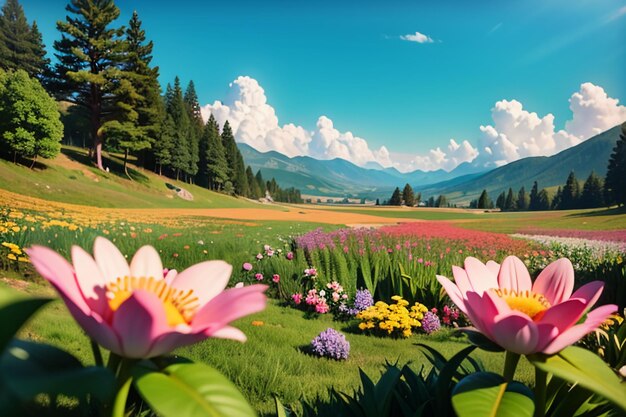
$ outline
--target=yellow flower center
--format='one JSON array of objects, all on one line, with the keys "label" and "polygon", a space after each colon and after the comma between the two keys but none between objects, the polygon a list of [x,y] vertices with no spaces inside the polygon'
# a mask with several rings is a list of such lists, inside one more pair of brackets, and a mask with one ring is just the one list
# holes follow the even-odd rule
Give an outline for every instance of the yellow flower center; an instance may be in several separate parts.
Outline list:
[{"label": "yellow flower center", "polygon": [[524,291],[517,291],[505,289],[494,289],[494,292],[508,304],[511,309],[524,313],[534,320],[538,320],[542,317],[544,312],[550,307],[549,301],[542,295],[528,290]]},{"label": "yellow flower center", "polygon": [[166,314],[167,321],[170,326],[175,326],[181,324],[189,324],[195,315],[198,305],[198,298],[193,295],[193,290],[184,291],[173,288],[167,285],[163,279],[157,280],[152,277],[133,277],[125,276],[122,278],[118,277],[116,281],[108,283],[106,287],[107,291],[106,293],[109,306],[113,312],[117,310],[123,302],[127,300],[135,290],[144,290],[152,293],[158,297],[163,304]]}]

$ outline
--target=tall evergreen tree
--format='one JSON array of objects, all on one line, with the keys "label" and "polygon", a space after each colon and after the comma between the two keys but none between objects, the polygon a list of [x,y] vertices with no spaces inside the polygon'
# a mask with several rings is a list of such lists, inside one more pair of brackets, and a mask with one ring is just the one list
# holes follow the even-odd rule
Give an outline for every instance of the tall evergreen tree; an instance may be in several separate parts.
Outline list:
[{"label": "tall evergreen tree", "polygon": [[416,204],[414,205],[418,206],[420,205],[422,197],[421,192],[418,192],[415,197],[415,202]]},{"label": "tall evergreen tree", "polygon": [[71,14],[66,17],[66,21],[57,21],[57,28],[62,34],[61,39],[53,43],[57,52],[56,56],[59,62],[55,67],[55,82],[51,84],[57,97],[71,102],[85,108],[89,116],[90,124],[90,131],[97,167],[103,169],[101,152],[105,139],[101,126],[110,117],[117,99],[114,94],[115,84],[121,77],[119,65],[125,57],[126,45],[122,38],[124,28],[111,28],[110,25],[118,18],[120,11],[112,0],[72,0],[65,8]]},{"label": "tall evergreen tree", "polygon": [[167,167],[171,166],[172,160],[172,156],[174,145],[174,138],[176,134],[176,127],[171,115],[168,114],[162,121],[153,148],[153,156],[155,160],[155,166],[158,170],[159,175],[162,175],[163,167]]},{"label": "tall evergreen tree", "polygon": [[505,201],[505,210],[508,211],[512,211],[516,209],[516,200],[514,196],[512,188],[509,188]]},{"label": "tall evergreen tree", "polygon": [[[249,187],[247,182],[247,178],[245,172],[245,167],[242,156],[236,144],[232,130],[228,121],[226,121],[222,130],[222,140],[225,150],[229,168],[229,177],[233,185],[235,193],[239,195],[247,195]],[[273,193],[271,189],[269,193]]]},{"label": "tall evergreen tree", "polygon": [[258,199],[263,196],[261,190],[257,181],[250,166],[247,166],[246,171],[246,176],[248,181],[249,189],[249,197],[254,199]]},{"label": "tall evergreen tree", "polygon": [[626,122],[621,127],[622,131],[618,140],[609,159],[607,171],[604,184],[605,194],[607,198],[606,204],[615,204],[622,205],[626,204]]},{"label": "tall evergreen tree", "polygon": [[193,176],[199,172],[198,168],[200,159],[199,142],[202,135],[204,125],[202,117],[198,97],[195,88],[194,82],[191,79],[185,91],[184,99],[190,122],[189,138],[190,162],[189,173]]},{"label": "tall evergreen tree", "polygon": [[208,179],[208,184],[209,188],[218,191],[222,190],[229,178],[228,171],[228,163],[225,155],[225,151],[219,131],[219,126],[212,114],[205,127],[204,135],[207,135],[207,147],[208,145],[206,171]]},{"label": "tall evergreen tree", "polygon": [[439,195],[434,203],[434,206],[437,207],[447,207],[448,205],[447,199],[445,195],[441,194],[443,195]]},{"label": "tall evergreen tree", "polygon": [[560,210],[562,205],[562,194],[563,194],[561,186],[558,186],[557,190],[553,199],[552,200],[551,205],[551,209],[556,210]]},{"label": "tall evergreen tree", "polygon": [[[160,130],[163,125],[165,114],[160,85],[158,81],[159,68],[151,66],[153,46],[152,41],[146,41],[146,35],[136,10],[130,19],[128,27],[125,32],[127,45],[125,61],[123,65],[124,70],[129,74],[129,78],[138,96],[134,107],[137,114],[136,124],[140,140],[150,143],[150,148],[154,146],[156,141],[160,136]],[[152,149],[150,158],[155,164],[156,155]],[[145,167],[146,161],[145,156],[142,161]]]},{"label": "tall evergreen tree", "polygon": [[415,195],[412,187],[407,183],[404,188],[402,194],[402,198],[404,202],[405,205],[411,207],[415,206],[416,202],[415,201]]},{"label": "tall evergreen tree", "polygon": [[529,210],[539,210],[538,205],[539,207],[538,194],[539,194],[538,185],[537,181],[534,181],[533,186],[530,193],[529,204]]},{"label": "tall evergreen tree", "polygon": [[581,194],[580,205],[583,208],[593,208],[600,207],[604,206],[604,199],[603,186],[602,179],[592,171],[586,180],[583,186],[583,190]]},{"label": "tall evergreen tree", "polygon": [[503,211],[505,210],[506,196],[505,192],[503,191],[502,191],[497,198],[495,206]]},{"label": "tall evergreen tree", "polygon": [[477,204],[477,208],[482,209],[488,209],[493,208],[493,203],[488,194],[485,188],[481,193],[478,200]]},{"label": "tall evergreen tree", "polygon": [[402,203],[402,196],[399,187],[396,187],[389,201],[389,205],[400,206]]},{"label": "tall evergreen tree", "polygon": [[265,195],[266,188],[265,187],[265,182],[262,175],[260,168],[255,175],[255,178],[260,190],[261,190],[261,197],[264,197]]},{"label": "tall evergreen tree", "polygon": [[571,171],[567,178],[566,183],[562,190],[561,201],[560,208],[565,210],[579,208],[580,190],[580,186],[578,181],[573,171]]},{"label": "tall evergreen tree", "polygon": [[537,206],[536,210],[549,210],[551,205],[551,203],[549,195],[545,189],[543,189],[538,193],[537,198]]},{"label": "tall evergreen tree", "polygon": [[181,173],[188,174],[191,158],[188,139],[189,135],[190,125],[188,114],[186,110],[179,78],[176,76],[171,93],[170,101],[166,103],[167,114],[171,117],[176,127],[174,137],[171,161],[172,167],[175,171],[176,179],[179,180]]},{"label": "tall evergreen tree", "polygon": [[38,78],[40,82],[43,76],[47,71],[50,60],[46,58],[46,54],[41,35],[35,22],[30,27],[28,23],[22,7],[17,0],[7,0],[2,9],[2,14],[0,17],[0,68],[10,71],[14,71],[20,69],[26,71],[29,76]]},{"label": "tall evergreen tree", "polygon": [[518,192],[517,201],[516,205],[518,210],[528,210],[529,204],[529,198],[524,186],[522,186]]}]

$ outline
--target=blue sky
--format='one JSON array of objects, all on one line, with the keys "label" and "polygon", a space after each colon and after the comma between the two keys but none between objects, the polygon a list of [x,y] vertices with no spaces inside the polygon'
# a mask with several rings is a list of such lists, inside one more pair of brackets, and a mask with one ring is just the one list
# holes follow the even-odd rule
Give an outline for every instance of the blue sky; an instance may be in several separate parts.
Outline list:
[{"label": "blue sky", "polygon": [[[319,131],[320,116],[327,116],[341,137],[347,131],[364,140],[373,151],[384,145],[399,168],[453,168],[455,161],[438,164],[419,159],[432,157],[430,150],[439,147],[445,152],[451,137],[458,144],[465,140],[482,156],[484,145],[505,132],[516,135],[494,121],[491,109],[501,100],[521,102],[524,111],[536,112],[540,118],[553,113],[555,132],[562,129],[572,116],[568,100],[586,81],[604,89],[609,98],[626,99],[625,2],[613,0],[499,1],[414,1],[410,2],[326,1],[307,2],[287,1],[199,1],[173,2],[139,0],[115,2],[123,13],[118,23],[126,24],[133,10],[137,10],[149,38],[155,42],[154,63],[160,67],[163,85],[179,75],[184,83],[193,78],[202,104],[209,104],[235,93],[228,85],[239,76],[249,76],[260,84],[281,126],[290,122],[310,132]],[[29,21],[36,19],[49,49],[59,36],[54,23],[65,18],[65,0],[21,0]],[[418,32],[433,40],[422,44],[400,38]],[[316,154],[307,147],[304,152],[320,157],[343,156],[327,150]],[[488,140],[480,126],[493,125],[497,134]],[[362,165],[364,160],[348,153],[348,158]],[[510,155],[490,162],[500,163],[516,157]],[[276,140],[267,140],[260,147],[272,147]],[[619,107],[611,117],[623,117]],[[341,143],[350,147],[350,137]],[[547,149],[548,153],[558,150],[558,146]]]}]

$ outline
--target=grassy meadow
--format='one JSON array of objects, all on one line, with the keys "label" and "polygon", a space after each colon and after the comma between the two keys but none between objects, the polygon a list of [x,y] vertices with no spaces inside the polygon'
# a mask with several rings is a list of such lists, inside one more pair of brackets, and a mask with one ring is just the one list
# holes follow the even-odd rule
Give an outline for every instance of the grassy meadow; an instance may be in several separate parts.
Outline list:
[{"label": "grassy meadow", "polygon": [[[231,378],[261,415],[274,415],[274,396],[297,410],[299,400],[327,399],[330,385],[348,393],[359,386],[359,367],[376,380],[386,361],[410,364],[417,371],[430,367],[416,344],[424,342],[449,358],[468,344],[464,338],[455,336],[449,326],[431,335],[418,331],[406,339],[365,335],[358,328],[356,320],[335,321],[332,314],[315,314],[291,303],[291,294],[300,291],[305,294],[312,284],[302,277],[304,269],[313,267],[319,270],[318,286],[338,280],[352,296],[357,288],[369,288],[376,299],[388,301],[392,295],[401,295],[412,301],[421,301],[430,308],[450,305],[434,278],[436,274],[451,276],[451,265],[461,265],[466,255],[501,261],[507,254],[516,254],[539,269],[554,255],[547,248],[505,235],[529,228],[597,230],[626,229],[626,212],[613,210],[582,210],[566,212],[488,213],[465,210],[312,207],[300,205],[267,205],[214,193],[188,184],[176,183],[194,193],[194,201],[181,200],[166,189],[164,178],[132,168],[132,181],[119,173],[119,160],[113,156],[107,163],[116,168],[105,174],[79,162],[86,156],[77,149],[65,148],[63,157],[32,170],[0,160],[0,242],[18,245],[16,250],[0,246],[0,284],[29,294],[56,296],[49,286],[35,273],[21,250],[34,244],[50,246],[69,259],[71,245],[78,245],[90,252],[95,238],[102,235],[113,241],[128,258],[141,246],[149,243],[159,251],[165,268],[181,270],[203,260],[224,259],[234,266],[230,286],[240,281],[257,282],[254,273],[261,273],[272,298],[266,310],[235,323],[249,338],[245,344],[213,338],[174,353],[214,366]],[[21,332],[22,337],[63,347],[86,363],[94,361],[86,338],[59,300],[45,307]],[[309,355],[308,346],[315,336],[330,326],[343,332],[352,346],[348,361],[336,361]],[[591,265],[584,275],[597,278],[600,264],[605,277],[623,274],[623,259],[615,257],[605,261],[582,259]],[[480,360],[488,370],[501,372],[504,355],[477,351],[472,356]],[[519,380],[532,385],[532,366],[523,361],[516,374]],[[376,225],[376,229],[355,232],[344,225]],[[254,266],[250,274],[240,269],[246,261]],[[270,282],[272,274],[280,274],[280,282]],[[403,272],[411,277],[403,281]]]}]

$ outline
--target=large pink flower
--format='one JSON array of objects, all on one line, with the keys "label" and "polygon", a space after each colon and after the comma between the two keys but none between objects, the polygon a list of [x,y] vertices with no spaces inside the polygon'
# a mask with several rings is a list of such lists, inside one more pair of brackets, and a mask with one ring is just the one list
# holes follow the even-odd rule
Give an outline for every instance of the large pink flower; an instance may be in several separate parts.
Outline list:
[{"label": "large pink flower", "polygon": [[138,250],[129,265],[122,254],[109,240],[99,237],[94,242],[94,258],[77,245],[71,251],[73,266],[57,253],[47,247],[35,246],[27,250],[33,264],[40,274],[54,286],[63,299],[73,317],[88,334],[102,346],[119,355],[130,358],[148,358],[164,354],[178,347],[194,343],[208,337],[226,338],[245,341],[246,337],[241,331],[228,325],[232,321],[264,309],[266,304],[265,290],[268,286],[256,285],[224,290],[232,270],[232,266],[222,261],[210,261],[199,263],[177,274],[175,270],[170,270],[165,277],[160,257],[152,246],[144,246]]},{"label": "large pink flower", "polygon": [[[617,305],[605,305],[588,312],[601,295],[604,283],[598,281],[590,282],[573,293],[574,281],[574,272],[571,262],[564,257],[547,266],[532,284],[530,275],[524,263],[516,257],[508,256],[501,265],[491,261],[484,264],[472,257],[465,258],[464,268],[453,266],[454,283],[444,276],[436,276],[451,299],[469,318],[477,330],[505,349],[518,354],[530,354],[539,352],[553,354],[572,344],[596,328],[610,315],[617,310]],[[586,315],[585,321],[578,323]]]}]

